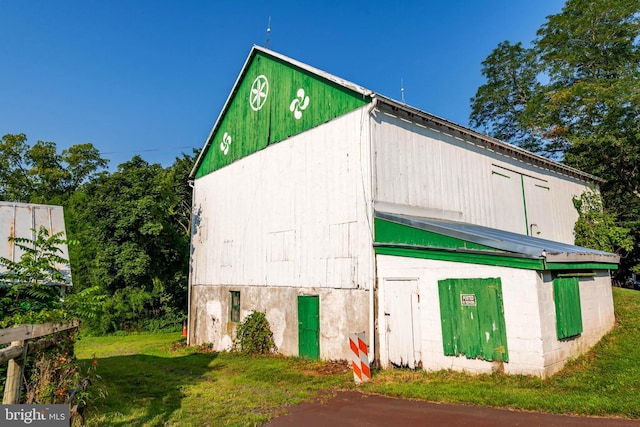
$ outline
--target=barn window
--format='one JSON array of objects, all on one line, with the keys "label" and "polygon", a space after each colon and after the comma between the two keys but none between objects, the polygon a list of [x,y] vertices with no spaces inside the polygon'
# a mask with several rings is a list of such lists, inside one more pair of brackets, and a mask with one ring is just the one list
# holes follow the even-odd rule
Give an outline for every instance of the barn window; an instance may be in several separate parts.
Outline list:
[{"label": "barn window", "polygon": [[231,303],[230,306],[230,320],[233,322],[240,322],[240,291],[231,291],[230,294]]},{"label": "barn window", "polygon": [[553,283],[554,287],[554,297],[556,316],[557,335],[559,339],[569,338],[581,334],[583,331],[581,312],[579,281],[578,277],[559,277],[554,279]]}]

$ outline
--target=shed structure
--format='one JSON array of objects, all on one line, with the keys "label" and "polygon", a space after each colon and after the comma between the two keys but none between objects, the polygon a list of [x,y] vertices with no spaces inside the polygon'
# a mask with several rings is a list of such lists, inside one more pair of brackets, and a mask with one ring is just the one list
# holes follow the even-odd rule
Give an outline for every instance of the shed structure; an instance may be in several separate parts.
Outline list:
[{"label": "shed structure", "polygon": [[[22,238],[34,240],[40,227],[44,227],[48,232],[50,236],[62,232],[66,240],[66,232],[63,207],[50,205],[0,201],[0,257],[16,262],[20,260],[23,254],[22,250],[12,242],[8,238]],[[73,283],[69,264],[61,264],[55,266],[64,276],[68,285]],[[69,258],[67,244],[62,244],[58,254],[65,259]],[[0,274],[6,271],[4,266],[0,264]]]},{"label": "shed structure", "polygon": [[266,312],[280,353],[327,359],[350,359],[349,332],[366,331],[370,353],[383,367],[399,366],[491,372],[495,370],[544,376],[559,370],[566,360],[590,348],[615,324],[609,271],[617,268],[618,256],[574,246],[573,226],[578,216],[571,198],[597,186],[600,179],[396,101],[269,50],[253,47],[192,171],[194,213],[189,284],[189,343],[212,343],[217,350],[230,349],[238,322],[253,310]]}]

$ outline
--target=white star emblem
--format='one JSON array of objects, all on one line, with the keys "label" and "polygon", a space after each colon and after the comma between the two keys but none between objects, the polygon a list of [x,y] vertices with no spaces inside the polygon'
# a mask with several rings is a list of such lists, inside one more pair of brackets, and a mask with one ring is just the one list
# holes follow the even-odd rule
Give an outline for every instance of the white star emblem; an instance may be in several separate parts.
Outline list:
[{"label": "white star emblem", "polygon": [[223,136],[223,139],[220,145],[220,148],[222,152],[226,155],[228,154],[230,144],[232,143],[232,139],[230,135],[226,132],[225,132]]},{"label": "white star emblem", "polygon": [[303,88],[299,88],[297,92],[297,97],[291,102],[289,110],[294,114],[295,119],[298,120],[302,118],[302,113],[308,106],[310,101],[309,96],[305,96],[305,92]]},{"label": "white star emblem", "polygon": [[263,75],[259,75],[253,82],[251,87],[250,96],[250,104],[251,108],[255,111],[259,111],[263,106],[266,101],[268,93],[269,87],[267,77]]}]

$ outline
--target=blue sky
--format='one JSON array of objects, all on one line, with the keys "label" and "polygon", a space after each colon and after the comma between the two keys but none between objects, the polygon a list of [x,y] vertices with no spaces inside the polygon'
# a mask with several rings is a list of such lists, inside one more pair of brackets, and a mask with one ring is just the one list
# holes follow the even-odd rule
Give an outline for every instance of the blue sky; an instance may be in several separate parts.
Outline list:
[{"label": "blue sky", "polygon": [[111,170],[137,153],[149,162],[169,166],[181,152],[191,152],[190,147],[202,147],[253,44],[265,46],[267,22],[271,16],[270,49],[393,98],[401,100],[401,79],[404,83],[405,103],[463,125],[468,125],[471,98],[482,83],[481,63],[500,41],[529,43],[548,15],[559,13],[565,1],[481,0],[419,1],[336,1],[332,2],[276,1],[114,0],[0,1],[1,32],[0,53],[0,135],[25,132],[31,144],[39,140],[56,142],[60,149],[91,141],[110,161]]}]

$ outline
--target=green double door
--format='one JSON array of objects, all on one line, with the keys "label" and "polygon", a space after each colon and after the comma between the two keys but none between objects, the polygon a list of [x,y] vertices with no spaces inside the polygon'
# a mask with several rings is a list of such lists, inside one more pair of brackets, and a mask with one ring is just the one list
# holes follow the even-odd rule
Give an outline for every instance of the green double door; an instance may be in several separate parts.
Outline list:
[{"label": "green double door", "polygon": [[299,326],[298,330],[299,348],[299,356],[314,359],[318,359],[320,355],[319,341],[320,333],[319,306],[319,296],[298,296],[298,316]]}]

